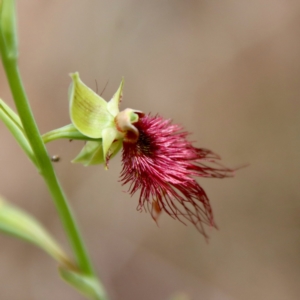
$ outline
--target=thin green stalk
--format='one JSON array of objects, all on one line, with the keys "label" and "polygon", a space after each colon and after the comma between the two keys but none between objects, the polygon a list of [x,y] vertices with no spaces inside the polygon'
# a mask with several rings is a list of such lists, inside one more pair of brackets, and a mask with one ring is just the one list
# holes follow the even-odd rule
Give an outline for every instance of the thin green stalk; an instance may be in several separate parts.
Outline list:
[{"label": "thin green stalk", "polygon": [[[7,41],[11,40],[15,41],[17,40],[15,27],[9,31],[3,32],[4,28],[0,28],[0,47],[3,65],[5,70],[8,81],[15,103],[18,112],[24,129],[37,160],[39,170],[44,179],[51,194],[69,240],[75,255],[78,266],[81,272],[91,276],[96,277],[90,260],[75,220],[69,205],[54,171],[53,167],[42,139],[37,126],[23,86],[17,63],[17,48],[9,47],[9,43]],[[14,20],[14,14],[10,17]],[[4,2],[2,4],[4,7]]]},{"label": "thin green stalk", "polygon": [[90,138],[84,135],[77,130],[73,124],[70,124],[65,126],[48,132],[42,135],[42,139],[45,144],[55,140],[61,139],[78,140],[83,140],[87,141],[88,140],[97,141],[101,141],[101,139],[96,139]]}]

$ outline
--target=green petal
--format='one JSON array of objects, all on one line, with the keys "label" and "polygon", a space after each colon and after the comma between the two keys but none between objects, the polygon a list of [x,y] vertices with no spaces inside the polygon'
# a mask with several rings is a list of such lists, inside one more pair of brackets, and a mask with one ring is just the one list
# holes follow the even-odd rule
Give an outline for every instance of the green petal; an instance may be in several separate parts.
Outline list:
[{"label": "green petal", "polygon": [[123,145],[123,140],[119,139],[121,140],[117,140],[113,142],[109,150],[108,154],[110,159],[112,158],[119,152]]},{"label": "green petal", "polygon": [[38,167],[35,155],[34,154],[30,144],[24,131],[22,124],[18,115],[1,99],[0,100],[0,120],[2,120],[14,137],[19,144],[28,156],[37,167]]},{"label": "green petal", "polygon": [[116,129],[114,128],[107,128],[102,131],[103,149],[103,156],[104,160],[106,160],[108,153],[108,152],[110,148],[113,143],[113,142],[116,138],[118,133]]},{"label": "green petal", "polygon": [[122,99],[123,89],[124,84],[124,80],[123,77],[120,85],[117,91],[112,98],[108,103],[108,109],[110,113],[114,116],[116,116],[119,112],[119,106]]},{"label": "green petal", "polygon": [[83,148],[76,158],[71,162],[76,163],[80,163],[86,166],[105,163],[104,162],[103,149],[102,145],[102,141],[88,141]]},{"label": "green petal", "polygon": [[78,72],[71,75],[73,82],[71,86],[69,95],[70,99],[70,114],[72,122],[77,129],[83,134],[89,137],[94,138],[100,138],[103,136],[101,134],[103,129],[107,127],[113,126],[114,122],[114,118],[112,114],[108,111],[107,102],[88,87],[80,80]]}]

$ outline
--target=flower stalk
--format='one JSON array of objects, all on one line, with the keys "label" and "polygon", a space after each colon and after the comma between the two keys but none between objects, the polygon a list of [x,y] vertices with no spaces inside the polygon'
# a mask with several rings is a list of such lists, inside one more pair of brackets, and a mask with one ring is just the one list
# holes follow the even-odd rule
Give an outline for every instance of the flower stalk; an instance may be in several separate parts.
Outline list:
[{"label": "flower stalk", "polygon": [[[81,273],[97,279],[93,267],[77,225],[73,214],[66,197],[57,178],[45,146],[33,115],[21,78],[18,66],[18,57],[17,40],[15,16],[15,0],[3,0],[0,4],[0,45],[2,61],[6,75],[13,97],[23,128],[33,152],[37,163],[38,170],[45,182],[52,197],[62,223],[76,258],[77,266]],[[100,299],[107,299],[105,297]]]}]

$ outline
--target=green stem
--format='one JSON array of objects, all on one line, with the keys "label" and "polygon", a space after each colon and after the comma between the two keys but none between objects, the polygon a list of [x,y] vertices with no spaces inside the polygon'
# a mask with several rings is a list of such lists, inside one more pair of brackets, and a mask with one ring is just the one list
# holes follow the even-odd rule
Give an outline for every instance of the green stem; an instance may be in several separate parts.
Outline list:
[{"label": "green stem", "polygon": [[44,134],[42,136],[43,141],[45,144],[55,140],[62,139],[77,140],[81,140],[88,141],[86,140],[97,141],[101,141],[101,139],[93,139],[86,136],[81,133],[77,130],[73,124],[70,124],[63,127],[56,129],[55,129]]},{"label": "green stem", "polygon": [[[23,86],[18,67],[17,60],[17,49],[13,54],[11,49],[8,46],[7,41],[0,29],[0,45],[2,60],[3,64],[9,84],[15,103],[18,112],[24,129],[37,160],[39,170],[44,179],[53,199],[76,258],[77,263],[79,268],[84,274],[96,277],[93,268],[77,225],[69,205],[54,171],[53,166],[49,158],[47,151],[43,142],[34,118]],[[15,28],[11,32],[12,35],[16,35]]]}]

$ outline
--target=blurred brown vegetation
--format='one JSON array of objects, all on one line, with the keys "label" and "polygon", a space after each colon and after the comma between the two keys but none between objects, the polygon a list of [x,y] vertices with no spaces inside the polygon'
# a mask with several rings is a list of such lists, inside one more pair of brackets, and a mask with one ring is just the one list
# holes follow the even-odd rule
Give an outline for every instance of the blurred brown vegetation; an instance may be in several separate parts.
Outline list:
[{"label": "blurred brown vegetation", "polygon": [[[20,49],[20,69],[41,133],[69,123],[67,91],[70,80],[68,73],[78,71],[86,84],[96,89],[95,79],[100,90],[109,82],[103,97],[109,100],[124,75],[125,89],[122,108],[129,107],[161,115],[185,126],[198,147],[210,148],[221,155],[225,164],[234,167],[247,163],[251,166],[238,171],[234,179],[217,180],[198,180],[209,195],[220,231],[212,230],[209,245],[192,226],[184,226],[165,215],[161,216],[159,229],[148,214],[136,212],[137,197],[130,198],[118,181],[121,166],[119,156],[111,162],[109,172],[101,166],[86,168],[69,162],[80,150],[82,142],[60,141],[48,146],[50,155],[58,154],[63,159],[55,165],[59,177],[72,203],[97,269],[107,288],[112,300],[164,300],[178,292],[183,292],[193,299],[216,300],[299,300],[300,252],[300,192],[299,188],[300,150],[300,2],[288,0],[160,1],[156,0],[94,1],[65,0],[45,1],[18,1]],[[28,300],[83,299],[58,278],[56,266],[48,256],[32,246],[5,236],[0,236],[0,299]],[[0,191],[6,198],[35,215],[68,248],[67,242],[45,185],[4,126],[0,124],[1,143],[0,154]],[[0,74],[0,96],[13,106],[11,96],[2,68]]]}]

